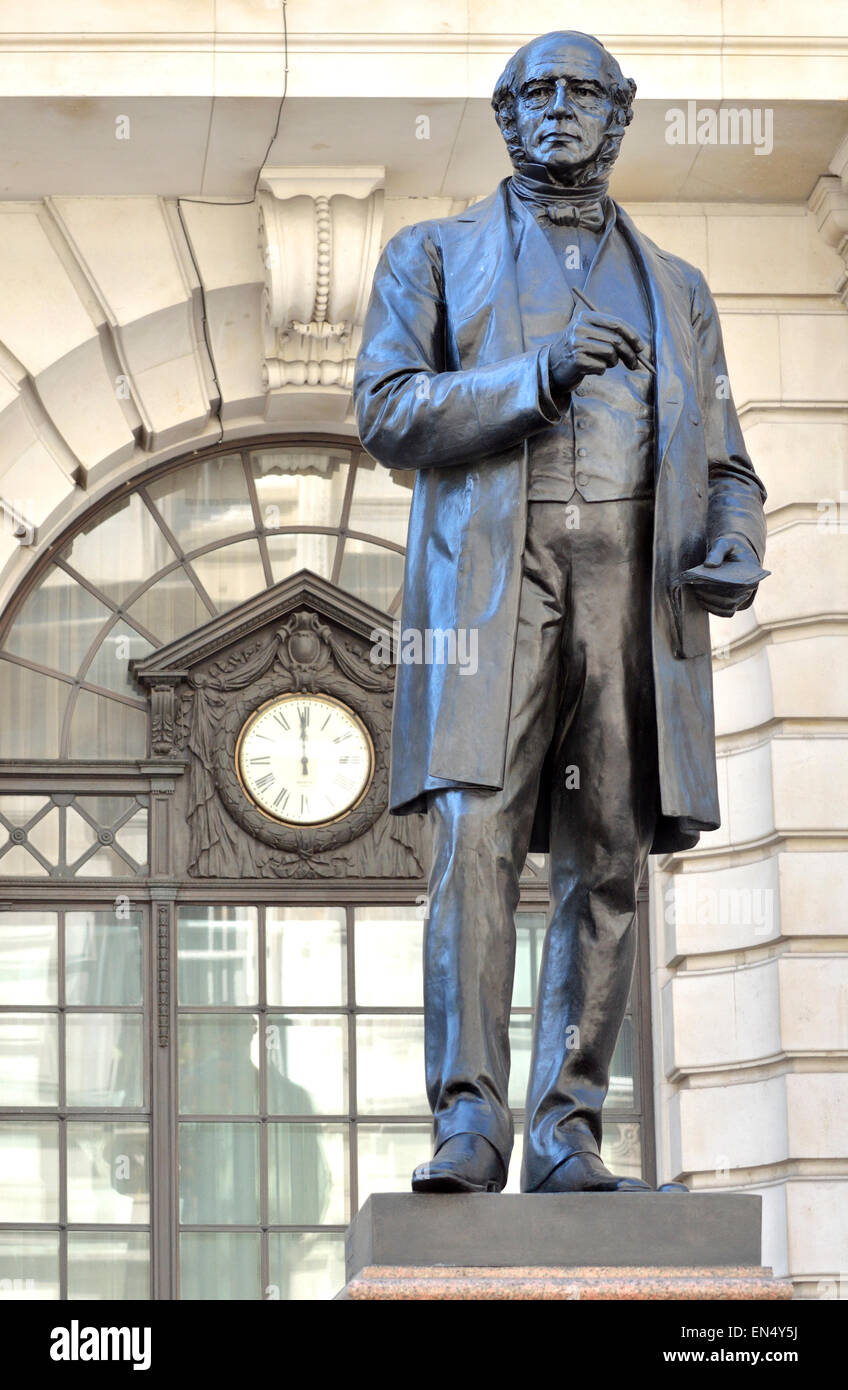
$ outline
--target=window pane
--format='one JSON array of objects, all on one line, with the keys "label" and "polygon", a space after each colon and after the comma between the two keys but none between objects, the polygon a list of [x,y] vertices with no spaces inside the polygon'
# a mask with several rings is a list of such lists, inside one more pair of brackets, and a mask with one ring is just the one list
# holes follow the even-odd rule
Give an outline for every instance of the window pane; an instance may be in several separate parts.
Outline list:
[{"label": "window pane", "polygon": [[141,1232],[68,1232],[68,1300],[146,1300],[150,1298],[149,1235]]},{"label": "window pane", "polygon": [[611,1065],[610,1084],[607,1101],[608,1108],[616,1107],[630,1109],[635,1105],[634,1088],[634,1060],[632,1019],[627,1015],[622,1024]]},{"label": "window pane", "polygon": [[347,1021],[341,1016],[301,1016],[276,1014],[268,1016],[266,1035],[267,1081],[267,1108],[271,1114],[338,1114],[347,1112]]},{"label": "window pane", "polygon": [[430,1158],[432,1150],[432,1128],[430,1124],[406,1125],[386,1125],[358,1125],[358,1148],[359,1164],[358,1171],[360,1207],[372,1193],[409,1191],[414,1167]]},{"label": "window pane", "polygon": [[422,960],[424,923],[415,906],[369,907],[356,908],[355,919],[355,970],[357,1005],[423,1007],[423,969]]},{"label": "window pane", "polygon": [[67,1125],[68,1167],[68,1219],[76,1223],[143,1224],[149,1222],[149,1126],[141,1121],[92,1121],[69,1121]]},{"label": "window pane", "polygon": [[511,1019],[509,1029],[511,1056],[511,1065],[508,1096],[510,1107],[524,1109],[530,1068],[532,1041],[533,1017],[528,1015],[514,1015]]},{"label": "window pane", "polygon": [[256,1063],[258,1018],[251,1014],[214,1014],[191,1015],[181,1014],[179,1022],[179,1111],[188,1114],[254,1114],[258,1112],[259,1092],[259,1074]]},{"label": "window pane", "polygon": [[358,1107],[361,1112],[369,1114],[381,1113],[391,1115],[426,1114],[428,1108],[425,1091],[423,1017],[382,1016],[366,1015],[357,1019],[357,1079]]},{"label": "window pane", "polygon": [[259,1218],[258,1173],[258,1126],[251,1123],[200,1123],[186,1122],[179,1125],[180,1221],[184,1224],[256,1224]]},{"label": "window pane", "polygon": [[[175,557],[164,535],[138,494],[131,494],[111,507],[106,514],[93,521],[88,530],[77,535],[61,554],[65,560],[119,605],[148,577],[173,561]],[[120,564],[116,564],[116,556],[120,556]]]},{"label": "window pane", "polygon": [[178,910],[178,995],[180,1004],[215,1005],[248,1005],[258,1003],[258,916],[255,907],[211,907],[188,905]]},{"label": "window pane", "polygon": [[339,580],[341,586],[381,610],[387,610],[400,587],[403,578],[404,558],[402,554],[363,541],[348,539],[345,544]]},{"label": "window pane", "polygon": [[0,1222],[56,1222],[59,1214],[59,1126],[55,1120],[33,1122],[0,1121]]},{"label": "window pane", "polygon": [[0,1005],[24,1005],[57,1004],[57,967],[58,935],[57,914],[49,912],[0,911]]},{"label": "window pane", "polygon": [[128,610],[131,617],[158,638],[161,643],[166,643],[210,620],[210,613],[184,568],[178,567],[164,576],[144,592]]},{"label": "window pane", "polygon": [[533,1007],[536,1001],[537,981],[546,927],[546,916],[544,912],[518,912],[516,916],[516,958],[513,997],[513,1007]]},{"label": "window pane", "polygon": [[247,540],[233,545],[221,547],[192,561],[192,566],[200,581],[219,611],[226,611],[267,587],[258,545],[255,540]]},{"label": "window pane", "polygon": [[185,1300],[211,1300],[234,1301],[256,1300],[260,1298],[260,1237],[258,1233],[199,1232],[182,1234],[180,1240],[180,1299]]},{"label": "window pane", "polygon": [[60,730],[71,685],[33,671],[9,661],[0,660],[0,708],[4,713],[0,723],[0,758],[58,758]]},{"label": "window pane", "polygon": [[323,578],[331,578],[338,539],[337,534],[307,533],[289,533],[282,535],[267,535],[267,546],[274,582],[278,583],[290,575],[305,567]]},{"label": "window pane", "polygon": [[131,911],[126,919],[119,919],[113,910],[89,910],[67,913],[65,948],[66,1002],[72,1005],[137,1005],[142,1002],[141,951],[141,912]]},{"label": "window pane", "polygon": [[271,1286],[265,1296],[287,1300],[331,1300],[345,1285],[344,1235],[340,1234],[298,1233],[270,1233],[269,1238],[269,1275]]},{"label": "window pane", "polygon": [[256,487],[262,525],[269,529],[289,525],[339,526],[348,473],[349,450],[316,447],[309,449],[291,449],[281,448],[258,450],[251,453],[250,460]]},{"label": "window pane", "polygon": [[101,642],[84,676],[87,682],[105,687],[118,693],[141,698],[145,692],[132,678],[129,671],[129,662],[149,654],[153,649],[152,645],[128,624],[121,620],[115,624]]},{"label": "window pane", "polygon": [[0,1018],[0,1106],[54,1106],[58,1104],[58,1020],[55,1014],[17,1014],[1,1013]]},{"label": "window pane", "polygon": [[266,916],[267,988],[269,1004],[306,1006],[343,1004],[346,999],[346,924],[344,908],[298,907],[268,907]]},{"label": "window pane", "polygon": [[404,477],[414,477],[414,474],[401,474],[378,465],[363,455],[358,463],[347,529],[374,534],[402,545],[406,545],[409,512],[412,498],[412,485],[404,486],[397,480]]},{"label": "window pane", "polygon": [[142,1078],[142,1020],[133,1014],[104,1013],[100,1014],[72,1014],[66,1018],[66,1073],[67,1103],[72,1106],[136,1107],[143,1103]]},{"label": "window pane", "polygon": [[604,1125],[603,1141],[601,1147],[602,1157],[610,1170],[620,1175],[642,1177],[641,1128],[639,1124],[634,1122],[613,1122],[607,1121]]},{"label": "window pane", "polygon": [[76,674],[84,657],[98,632],[111,616],[111,611],[63,570],[51,568],[44,579],[25,601],[5,642],[6,650],[45,666],[70,674]]},{"label": "window pane", "polygon": [[87,690],[79,690],[71,722],[68,755],[72,758],[96,758],[117,759],[145,757],[147,750],[147,732],[148,718],[145,711]]},{"label": "window pane", "polygon": [[275,1122],[268,1125],[269,1201],[269,1220],[271,1224],[292,1225],[345,1224],[349,1218],[349,1177],[348,1132],[346,1126],[283,1123]]},{"label": "window pane", "polygon": [[0,1231],[0,1300],[35,1301],[59,1299],[59,1232]]},{"label": "window pane", "polygon": [[193,551],[215,540],[255,528],[240,456],[235,454],[215,457],[186,465],[150,484],[148,491],[169,528],[185,551]]}]

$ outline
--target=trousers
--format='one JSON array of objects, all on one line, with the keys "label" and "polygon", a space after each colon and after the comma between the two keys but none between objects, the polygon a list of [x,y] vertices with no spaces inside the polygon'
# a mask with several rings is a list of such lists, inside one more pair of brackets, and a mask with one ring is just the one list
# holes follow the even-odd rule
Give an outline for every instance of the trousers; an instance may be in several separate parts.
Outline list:
[{"label": "trousers", "polygon": [[436,1150],[451,1136],[469,1131],[487,1137],[508,1167],[515,1132],[507,1098],[510,1062],[509,1023],[515,956],[515,912],[544,766],[550,794],[550,907],[537,991],[521,1182],[522,1191],[533,1191],[567,1156],[599,1150],[611,1059],[626,1007],[635,959],[637,892],[652,840],[659,793],[651,638],[653,499],[631,499],[589,503],[529,502],[503,784],[499,790],[456,787],[430,792],[427,802],[433,849],[424,942],[425,1067]]}]

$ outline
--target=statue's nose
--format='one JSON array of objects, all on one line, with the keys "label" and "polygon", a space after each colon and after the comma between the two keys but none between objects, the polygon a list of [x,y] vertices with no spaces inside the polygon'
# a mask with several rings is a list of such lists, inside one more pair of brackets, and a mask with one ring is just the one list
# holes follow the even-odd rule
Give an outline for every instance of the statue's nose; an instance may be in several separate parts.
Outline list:
[{"label": "statue's nose", "polygon": [[557,115],[565,115],[569,113],[571,109],[571,103],[565,79],[556,82],[553,95],[549,107],[551,113]]}]

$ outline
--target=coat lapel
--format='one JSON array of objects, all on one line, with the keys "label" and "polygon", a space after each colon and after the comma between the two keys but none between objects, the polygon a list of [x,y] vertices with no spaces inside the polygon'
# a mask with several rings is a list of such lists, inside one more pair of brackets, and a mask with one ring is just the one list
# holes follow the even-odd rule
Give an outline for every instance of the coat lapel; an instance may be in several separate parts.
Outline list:
[{"label": "coat lapel", "polygon": [[445,294],[461,366],[489,365],[524,351],[515,262],[504,180],[493,194],[444,226],[443,235]]},{"label": "coat lapel", "polygon": [[687,387],[677,365],[682,361],[691,361],[689,318],[684,318],[680,305],[681,289],[672,278],[668,263],[650,240],[642,236],[626,213],[616,204],[618,222],[629,243],[643,274],[649,297],[653,322],[653,358],[657,366],[658,422],[657,475],[661,469],[680,419]]}]

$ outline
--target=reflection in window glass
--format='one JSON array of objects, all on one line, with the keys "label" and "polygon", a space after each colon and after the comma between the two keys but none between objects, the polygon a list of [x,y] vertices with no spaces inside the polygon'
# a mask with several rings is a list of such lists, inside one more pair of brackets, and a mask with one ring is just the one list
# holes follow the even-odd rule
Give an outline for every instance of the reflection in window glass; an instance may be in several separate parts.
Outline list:
[{"label": "reflection in window glass", "polygon": [[[369,533],[402,545],[406,544],[409,512],[411,503],[413,474],[404,474],[388,470],[362,455],[357,467],[348,522],[348,530]],[[405,486],[398,480],[410,478],[410,485]]]},{"label": "reflection in window glass", "polygon": [[70,674],[75,674],[93,641],[111,614],[110,610],[64,571],[54,567],[27,598],[16,618],[5,644],[7,650],[42,665]]},{"label": "reflection in window glass", "polygon": [[347,482],[349,451],[319,446],[302,449],[272,448],[251,452],[250,461],[256,487],[262,526],[270,530],[283,526],[298,525],[338,527],[341,520],[341,511]]},{"label": "reflection in window glass", "polygon": [[58,920],[56,912],[0,911],[0,1005],[33,1005],[57,1003],[58,962]]},{"label": "reflection in window glass", "polygon": [[59,1211],[59,1126],[56,1120],[33,1121],[3,1120],[0,1124],[0,1223],[57,1222]]},{"label": "reflection in window glass", "polygon": [[524,1108],[529,1077],[532,1043],[533,1018],[529,1015],[513,1015],[510,1022],[509,1030],[511,1057],[511,1064],[508,1099],[511,1107],[518,1109]]},{"label": "reflection in window glass", "polygon": [[70,1106],[139,1107],[143,1100],[142,1077],[143,1046],[141,1016],[118,1013],[75,1014],[67,1016],[65,1028],[66,1046],[66,1080],[67,1102]]},{"label": "reflection in window glass", "polygon": [[150,1255],[148,1234],[140,1232],[87,1232],[71,1231],[68,1235],[68,1300],[147,1300],[150,1296]]},{"label": "reflection in window glass", "polygon": [[385,907],[375,906],[357,908],[355,914],[355,971],[357,1004],[366,1006],[423,1007],[423,980],[422,959],[424,922],[414,905]]},{"label": "reflection in window glass", "polygon": [[379,609],[386,611],[399,590],[403,578],[404,558],[402,554],[360,540],[348,539],[345,546],[339,578],[340,585]]},{"label": "reflection in window glass", "polygon": [[179,1169],[180,1219],[183,1225],[211,1225],[256,1224],[259,1218],[259,1158],[258,1125],[246,1122],[182,1122],[179,1127]]},{"label": "reflection in window glass", "polygon": [[254,529],[254,518],[247,491],[246,481],[240,455],[235,454],[219,456],[188,464],[156,480],[149,485],[148,492],[167,525],[185,552],[191,552],[223,537]]},{"label": "reflection in window glass", "polygon": [[85,673],[84,679],[88,682],[137,699],[144,698],[144,689],[135,683],[130,674],[129,663],[133,660],[139,660],[154,650],[151,644],[126,622],[120,620],[106,634]]},{"label": "reflection in window glass", "polygon": [[265,577],[258,545],[255,540],[246,540],[232,545],[220,547],[191,561],[193,569],[218,611],[226,611],[266,588]]},{"label": "reflection in window glass", "polygon": [[432,1126],[428,1123],[416,1124],[365,1124],[358,1126],[358,1192],[360,1207],[371,1193],[390,1192],[409,1192],[411,1173],[417,1165],[429,1158],[432,1150]]},{"label": "reflection in window glass", "polygon": [[211,614],[184,569],[178,568],[171,571],[144,591],[128,611],[130,616],[154,635],[160,643],[165,644],[209,621]]},{"label": "reflection in window glass", "polygon": [[334,1298],[345,1284],[344,1251],[344,1234],[287,1232],[269,1234],[269,1270],[270,1288],[267,1296],[284,1300],[328,1300]]},{"label": "reflection in window glass", "polygon": [[181,1300],[238,1301],[257,1300],[262,1297],[260,1261],[261,1246],[259,1233],[241,1232],[197,1232],[181,1234],[180,1243],[180,1296]]},{"label": "reflection in window glass", "polygon": [[426,1114],[428,1108],[425,1094],[423,1016],[360,1015],[357,1019],[357,1086],[359,1111],[368,1114],[382,1113],[388,1115]]},{"label": "reflection in window glass", "polygon": [[290,575],[305,568],[325,579],[331,578],[338,541],[336,532],[330,534],[314,533],[289,533],[282,535],[268,535],[267,545],[274,583],[280,582]]},{"label": "reflection in window glass", "polygon": [[[174,560],[175,556],[162,531],[138,494],[130,494],[92,520],[88,529],[78,534],[62,552],[63,558],[76,570],[119,605],[148,577]],[[120,564],[116,564],[116,556],[120,556]]]},{"label": "reflection in window glass", "polygon": [[347,1108],[347,1021],[341,1016],[309,1016],[269,1014],[266,1035],[267,1081],[267,1105],[270,1113],[283,1115],[344,1114]]},{"label": "reflection in window glass", "polygon": [[604,1127],[603,1141],[601,1147],[602,1158],[610,1170],[624,1176],[642,1177],[641,1127],[638,1123],[628,1122],[614,1122],[606,1121]]},{"label": "reflection in window glass", "polygon": [[56,1106],[58,1102],[58,1020],[56,1015],[31,1013],[15,1014],[4,1012],[0,1014],[0,1107],[31,1106]]},{"label": "reflection in window glass", "polygon": [[[57,758],[59,753],[59,735],[69,694],[73,686],[6,660],[0,660],[0,708],[4,711],[0,723],[0,757],[13,759],[32,758]],[[33,711],[38,711],[38,718],[33,717]]]},{"label": "reflection in window glass", "polygon": [[147,715],[146,711],[86,690],[79,690],[72,718],[68,750],[68,757],[78,759],[101,756],[117,759],[145,757],[147,750]]},{"label": "reflection in window glass", "polygon": [[268,1003],[272,1005],[327,1006],[343,1004],[346,998],[346,976],[347,970],[345,912],[343,908],[298,906],[294,907],[268,907],[266,915],[266,963]]},{"label": "reflection in window glass", "polygon": [[66,913],[65,945],[66,1003],[73,1005],[140,1005],[142,1000],[141,953],[141,913],[133,910],[120,919],[112,910],[88,910]]},{"label": "reflection in window glass", "polygon": [[74,1223],[145,1224],[149,1221],[149,1135],[147,1123],[134,1121],[69,1121],[67,1125],[68,1203],[68,1219]]},{"label": "reflection in window glass", "polygon": [[0,1300],[31,1301],[55,1300],[59,1298],[59,1232],[0,1230]]},{"label": "reflection in window glass", "polygon": [[181,1014],[179,1036],[179,1101],[181,1114],[257,1114],[259,1102],[259,1073],[255,1060],[258,1020],[254,1014]]},{"label": "reflection in window glass", "polygon": [[273,1122],[268,1125],[268,1188],[269,1220],[270,1224],[293,1225],[346,1224],[349,1219],[349,1169],[346,1126]]},{"label": "reflection in window glass", "polygon": [[256,908],[221,906],[214,907],[188,905],[178,908],[178,997],[181,1004],[206,1005],[249,1005],[258,1003],[258,914]]},{"label": "reflection in window glass", "polygon": [[628,1014],[623,1021],[611,1064],[610,1081],[607,1104],[611,1108],[632,1108],[634,1104],[634,1070],[632,1020]]},{"label": "reflection in window glass", "polygon": [[512,1001],[513,1007],[535,1007],[537,984],[546,927],[546,913],[522,911],[516,914],[516,954],[514,984]]}]

